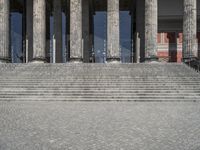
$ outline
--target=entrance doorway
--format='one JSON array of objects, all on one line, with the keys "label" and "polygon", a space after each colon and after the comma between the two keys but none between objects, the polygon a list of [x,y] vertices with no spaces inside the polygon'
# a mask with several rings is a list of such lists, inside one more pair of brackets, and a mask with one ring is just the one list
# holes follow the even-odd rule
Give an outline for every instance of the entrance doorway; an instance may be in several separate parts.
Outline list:
[{"label": "entrance doorway", "polygon": [[93,17],[93,27],[94,25],[93,31],[94,37],[93,35],[94,40],[93,47],[93,54],[95,59],[95,63],[104,63],[106,62],[107,54],[107,0],[94,0],[94,12],[95,10]]},{"label": "entrance doorway", "polygon": [[120,43],[121,61],[123,63],[131,63],[133,62],[134,42],[134,31],[134,12],[133,5],[134,7],[133,1],[129,0],[120,0],[120,7],[119,5],[120,11],[119,13],[120,17]]},{"label": "entrance doorway", "polygon": [[10,0],[10,36],[11,42],[10,46],[11,54],[11,62],[14,63],[22,63],[26,61],[25,44],[25,23],[25,1],[19,0]]}]

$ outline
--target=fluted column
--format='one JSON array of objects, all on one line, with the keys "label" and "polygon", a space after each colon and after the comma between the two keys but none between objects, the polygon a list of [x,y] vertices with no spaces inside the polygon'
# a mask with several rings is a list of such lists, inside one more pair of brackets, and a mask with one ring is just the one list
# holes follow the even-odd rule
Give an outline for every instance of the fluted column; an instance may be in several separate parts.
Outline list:
[{"label": "fluted column", "polygon": [[83,49],[82,42],[83,44],[82,37],[82,0],[70,0],[70,61],[73,62],[82,62],[83,60]]},{"label": "fluted column", "polygon": [[184,0],[184,8],[183,25],[183,59],[187,59],[192,57],[196,57],[198,56],[197,39],[197,1],[195,0]]},{"label": "fluted column", "polygon": [[158,23],[158,1],[156,0],[145,0],[145,60],[147,61],[151,61],[157,59],[157,41]]},{"label": "fluted column", "polygon": [[113,62],[120,61],[120,40],[119,23],[119,0],[107,0],[107,62]]},{"label": "fluted column", "polygon": [[0,0],[0,62],[8,62],[10,61],[10,57],[9,42],[10,38],[9,37],[9,0]]},{"label": "fluted column", "polygon": [[56,47],[55,45],[56,51],[56,62],[58,63],[62,63],[62,11],[61,0],[54,0],[54,32],[56,43]]},{"label": "fluted column", "polygon": [[36,62],[45,62],[46,58],[46,54],[45,50],[46,46],[46,4],[45,0],[33,0],[33,61]]}]

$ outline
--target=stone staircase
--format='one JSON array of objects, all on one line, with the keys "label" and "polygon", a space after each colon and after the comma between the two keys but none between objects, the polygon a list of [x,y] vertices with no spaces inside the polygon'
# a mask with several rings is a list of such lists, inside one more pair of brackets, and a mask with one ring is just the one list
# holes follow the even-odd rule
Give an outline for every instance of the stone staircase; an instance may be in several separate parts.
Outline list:
[{"label": "stone staircase", "polygon": [[200,74],[184,64],[163,64],[157,63],[159,64],[0,64],[0,101],[88,101],[148,101],[158,102],[163,101],[200,101]]}]

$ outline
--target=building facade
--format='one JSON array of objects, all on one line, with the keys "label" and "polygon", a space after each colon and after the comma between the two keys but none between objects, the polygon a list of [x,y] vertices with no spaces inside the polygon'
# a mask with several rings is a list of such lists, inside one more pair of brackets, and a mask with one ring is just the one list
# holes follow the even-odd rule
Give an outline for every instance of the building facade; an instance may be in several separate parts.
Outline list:
[{"label": "building facade", "polygon": [[153,61],[180,62],[184,59],[199,58],[200,54],[200,28],[198,27],[200,19],[200,2],[196,0],[105,0],[0,0],[0,58],[1,62],[25,63],[32,62],[43,62],[56,63],[75,62],[98,63],[112,62],[133,63],[138,63],[148,61]]}]

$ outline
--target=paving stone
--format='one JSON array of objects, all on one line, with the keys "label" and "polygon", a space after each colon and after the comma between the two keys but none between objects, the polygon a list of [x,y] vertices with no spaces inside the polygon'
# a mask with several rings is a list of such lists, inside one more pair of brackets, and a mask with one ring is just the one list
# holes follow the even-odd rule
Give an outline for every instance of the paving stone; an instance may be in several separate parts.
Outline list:
[{"label": "paving stone", "polygon": [[111,102],[0,102],[0,149],[8,150],[25,149],[33,150],[38,149],[48,149],[53,150],[57,149],[61,150],[68,149],[87,150],[91,149],[120,150],[128,150],[132,149],[145,150],[200,150],[200,120],[199,116],[200,112],[200,103],[169,103],[165,102],[161,103]]}]

